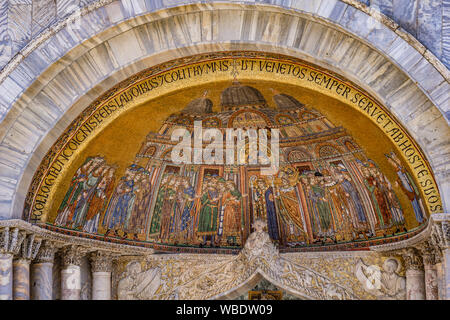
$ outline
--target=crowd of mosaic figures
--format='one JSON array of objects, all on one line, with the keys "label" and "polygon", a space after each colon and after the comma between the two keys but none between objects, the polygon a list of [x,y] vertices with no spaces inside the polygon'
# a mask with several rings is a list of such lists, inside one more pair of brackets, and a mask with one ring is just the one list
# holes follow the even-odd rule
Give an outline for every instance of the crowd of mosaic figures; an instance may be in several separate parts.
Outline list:
[{"label": "crowd of mosaic figures", "polygon": [[[107,164],[103,157],[88,157],[76,172],[58,210],[54,225],[99,235],[100,227],[105,237],[115,237],[139,240],[149,240],[167,244],[223,246],[240,246],[245,230],[251,233],[251,222],[258,218],[267,222],[267,230],[271,238],[282,245],[295,246],[329,242],[333,243],[388,236],[407,231],[403,209],[391,183],[372,160],[357,160],[347,161],[339,160],[327,163],[319,169],[291,166],[283,166],[276,176],[262,176],[248,171],[244,180],[238,173],[219,174],[219,170],[208,170],[200,166],[191,166],[170,171],[169,167],[151,166],[147,169],[134,164],[128,167],[122,177],[115,182],[116,167]],[[395,154],[386,155],[399,176],[393,184],[402,190],[410,201],[418,224],[424,222],[426,215],[416,186],[410,175],[402,166]],[[241,181],[248,181],[246,188]]]}]

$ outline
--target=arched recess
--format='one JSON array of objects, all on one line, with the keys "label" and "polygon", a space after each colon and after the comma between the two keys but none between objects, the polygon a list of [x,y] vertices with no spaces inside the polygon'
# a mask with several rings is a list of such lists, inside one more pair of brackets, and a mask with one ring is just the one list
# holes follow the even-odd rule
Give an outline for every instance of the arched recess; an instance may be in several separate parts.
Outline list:
[{"label": "arched recess", "polygon": [[227,291],[219,294],[211,298],[211,300],[234,300],[244,294],[248,294],[249,291],[255,287],[258,283],[264,279],[275,285],[279,288],[296,297],[302,300],[314,300],[314,297],[310,297],[292,288],[284,286],[283,284],[276,283],[276,281],[268,277],[262,272],[259,270],[252,275],[244,282],[238,286]]},{"label": "arched recess", "polygon": [[54,33],[49,32],[49,38],[35,48],[30,48],[25,58],[15,65],[9,65],[3,73],[2,89],[7,93],[1,102],[7,114],[0,126],[1,152],[1,193],[0,212],[2,218],[20,218],[23,204],[32,175],[48,149],[71,121],[91,102],[109,88],[139,71],[161,62],[193,54],[229,50],[253,50],[285,54],[312,62],[352,80],[385,104],[417,141],[429,160],[444,199],[444,211],[449,211],[450,180],[448,176],[447,161],[450,147],[448,122],[442,114],[447,108],[449,87],[447,69],[437,69],[417,50],[385,24],[340,1],[334,1],[334,5],[327,5],[315,0],[310,6],[298,1],[292,7],[214,3],[178,6],[169,9],[137,7],[116,0],[104,7],[99,7],[83,16],[82,25],[87,28],[77,32],[69,25]]}]

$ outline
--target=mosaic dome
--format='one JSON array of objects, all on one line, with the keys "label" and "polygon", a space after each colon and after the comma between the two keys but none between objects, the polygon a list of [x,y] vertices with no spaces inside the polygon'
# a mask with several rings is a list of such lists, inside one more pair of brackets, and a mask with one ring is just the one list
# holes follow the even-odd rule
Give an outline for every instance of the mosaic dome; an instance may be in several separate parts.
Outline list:
[{"label": "mosaic dome", "polygon": [[292,109],[303,108],[304,106],[303,104],[298,101],[298,100],[291,96],[286,94],[274,94],[273,99],[278,108],[284,110],[288,109]]},{"label": "mosaic dome", "polygon": [[231,107],[246,106],[266,106],[267,104],[266,100],[260,91],[250,86],[244,85],[237,81],[233,81],[233,85],[223,91],[221,95],[221,105],[224,110]]},{"label": "mosaic dome", "polygon": [[205,97],[201,97],[203,98],[199,98],[195,99],[188,103],[188,104],[183,110],[184,113],[197,114],[205,114],[212,113],[212,110],[213,104],[211,100]]}]

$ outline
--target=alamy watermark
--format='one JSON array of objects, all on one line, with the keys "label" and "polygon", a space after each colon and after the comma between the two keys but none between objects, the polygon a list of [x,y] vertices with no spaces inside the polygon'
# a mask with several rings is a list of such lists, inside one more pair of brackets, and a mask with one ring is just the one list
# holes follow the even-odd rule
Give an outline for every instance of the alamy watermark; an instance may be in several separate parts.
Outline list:
[{"label": "alamy watermark", "polygon": [[254,129],[230,128],[224,129],[224,133],[220,130],[216,128],[202,128],[202,121],[194,121],[194,128],[192,133],[188,130],[184,128],[178,128],[173,131],[171,137],[171,141],[179,143],[172,149],[171,156],[171,161],[177,164],[242,165],[250,165],[261,166],[261,175],[272,175],[278,173],[279,163],[279,129]]}]

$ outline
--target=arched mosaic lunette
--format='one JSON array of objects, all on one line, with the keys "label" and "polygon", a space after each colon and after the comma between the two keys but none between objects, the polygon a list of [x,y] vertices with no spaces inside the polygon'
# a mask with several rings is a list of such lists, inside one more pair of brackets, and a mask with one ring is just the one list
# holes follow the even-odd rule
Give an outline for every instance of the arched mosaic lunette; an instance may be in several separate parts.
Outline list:
[{"label": "arched mosaic lunette", "polygon": [[[12,158],[16,160],[12,166],[16,168],[8,173],[9,180],[2,184],[2,189],[5,196],[2,204],[6,217],[11,216],[11,209],[13,198],[17,201],[14,211],[15,212],[20,208],[20,204],[24,196],[20,191],[17,197],[14,196],[18,180],[21,180],[24,167],[29,162],[29,155],[36,147],[42,139],[42,135],[49,130],[47,129],[42,129],[50,125],[54,124],[57,120],[61,118],[62,112],[61,108],[66,109],[75,100],[72,93],[65,92],[61,92],[61,97],[64,101],[57,102],[53,101],[54,92],[60,90],[60,89],[54,87],[50,90],[52,92],[41,93],[39,97],[41,104],[45,100],[45,113],[41,113],[24,108],[24,104],[17,101],[16,106],[23,105],[17,110],[21,109],[27,115],[28,119],[33,119],[34,124],[24,118],[20,120],[8,117],[4,119],[5,127],[11,127],[8,132],[3,140],[3,149],[5,152],[6,162],[11,163],[10,159]],[[416,117],[410,120],[406,114],[403,118],[411,122],[410,131],[415,132],[419,132],[417,136],[424,136],[428,130],[434,133],[435,130],[448,130],[444,125],[445,121],[439,113],[432,110],[435,110],[431,103],[427,101],[426,96],[418,92],[412,81],[407,81],[407,78],[399,79],[402,84],[397,92],[385,92],[387,82],[378,90],[388,97],[390,106],[395,106],[396,100],[401,96],[397,103],[401,103],[403,108],[405,106],[403,98],[407,95],[413,98],[411,101],[422,101],[419,108],[417,105],[412,105],[417,109],[425,111],[424,117],[431,121],[424,124],[424,120]],[[445,94],[448,84],[441,75],[437,76],[436,72],[439,73],[433,68],[429,70],[427,66],[428,60],[420,55],[410,55],[410,57],[415,57],[415,59],[407,61],[400,57],[396,58],[401,64],[408,63],[409,67],[404,65],[405,68],[419,73],[416,78],[418,79],[425,74],[427,75],[427,79],[429,79],[430,72],[436,74],[436,81],[428,81],[425,86],[427,87],[432,96],[446,100],[445,99]],[[142,58],[133,55],[124,60],[120,53],[111,51],[111,44],[120,40],[120,41],[126,38],[130,41],[130,48],[135,47],[136,45],[140,46],[136,38],[132,36],[135,32],[132,30],[128,30],[128,33],[118,37],[114,40],[112,38],[108,40],[108,45],[99,47],[91,50],[90,54],[101,52],[105,53],[113,59],[109,62],[102,66],[104,67],[97,69],[107,73],[102,75],[94,73],[95,76],[91,79],[101,79],[96,81],[107,78],[106,74],[111,74],[112,70],[117,70],[117,63],[122,63],[127,66],[133,59],[136,62]],[[440,155],[445,155],[446,145],[438,142],[439,136],[435,139],[431,138],[426,141],[422,141],[421,144],[428,147],[424,148],[430,159],[433,165],[442,164],[442,160],[433,161],[434,157]],[[16,96],[14,92],[22,92],[17,83],[25,84],[24,88],[34,80],[31,78],[24,79],[17,68],[15,71],[16,82],[11,78],[12,73],[8,76],[10,80],[5,80],[3,83],[11,94],[10,98],[14,101]],[[63,54],[68,49],[57,46],[52,46],[51,43],[55,43],[56,39],[48,40],[47,45],[50,45],[50,50],[43,51],[47,53],[54,52],[45,58],[48,61],[41,60],[41,64],[37,63],[32,67],[42,65],[34,70],[27,70],[26,74],[38,74],[45,69],[45,64],[48,64],[51,59],[57,57],[56,50],[61,52],[58,54]],[[129,12],[124,16],[122,10],[125,7],[116,2],[111,4],[110,5],[109,10],[100,10],[103,17],[109,16],[118,18],[117,23],[122,19],[126,19],[125,16],[130,17]],[[386,30],[382,29],[386,32],[392,35],[391,39],[397,39],[391,42],[391,46],[386,46],[383,50],[388,51],[397,48],[399,43],[407,44],[404,40],[392,31],[385,27]],[[26,129],[28,126],[40,128],[35,131],[36,132],[40,131],[42,133],[37,136],[30,136],[31,133]],[[381,55],[374,54],[372,57],[378,66],[382,66],[383,59]],[[349,7],[341,3],[336,6],[337,10],[343,14]],[[91,85],[79,87],[79,84],[75,86],[78,90],[82,90],[83,93],[87,91],[89,87],[93,87],[92,82],[87,81],[92,84]],[[89,48],[89,44],[87,43],[83,50],[76,52],[74,50],[70,56],[77,57],[85,49]],[[440,184],[444,194],[448,187],[448,182],[443,181]],[[395,80],[394,69],[388,69],[390,71],[390,77],[385,77],[394,81]],[[79,61],[78,63],[70,65],[73,68],[84,68],[80,65],[86,65]],[[32,57],[37,58],[38,54],[34,52],[25,58],[32,61]],[[59,70],[64,64],[57,63],[52,70]],[[438,170],[436,170],[437,176],[441,175],[445,181],[445,173]],[[217,41],[226,43],[230,39],[226,38],[215,40]],[[37,112],[41,116],[48,115],[47,119],[40,119],[36,115]],[[321,26],[314,26],[314,29],[321,34]],[[29,97],[22,96],[24,102],[31,99],[34,94]],[[320,13],[322,8],[319,6],[313,9]],[[70,73],[67,69],[63,75],[67,77]],[[64,37],[63,33],[58,33],[58,37]],[[343,15],[339,15],[339,22],[341,22]],[[363,51],[370,52],[370,49],[364,48]],[[410,110],[404,110],[407,114],[411,114]],[[132,70],[137,71],[134,66],[129,68]],[[34,101],[33,106],[38,105],[37,101]],[[25,65],[23,63],[21,69],[24,70]],[[375,82],[378,77],[376,77],[371,80]],[[280,45],[277,43],[277,50],[279,50]],[[91,41],[91,45],[97,42],[95,41]],[[410,53],[416,52],[414,48]],[[91,55],[91,58],[85,57],[85,59],[93,59]],[[242,15],[236,18],[242,19]],[[417,64],[418,68],[412,68]],[[71,41],[67,41],[67,43],[73,43]],[[178,48],[183,46],[178,44]],[[140,49],[134,53],[139,53]],[[333,68],[339,69],[339,67],[337,66]],[[89,97],[84,97],[85,101]],[[330,16],[332,12],[327,13]],[[66,105],[66,107],[61,107],[62,105]],[[93,18],[92,14],[89,18]],[[311,23],[307,25],[311,27]],[[351,73],[355,71],[347,71]],[[444,92],[444,96],[440,94]],[[349,12],[354,9],[349,9]],[[357,52],[356,48],[353,49]],[[18,139],[22,141],[14,140]],[[9,105],[10,103],[5,104]]]}]

